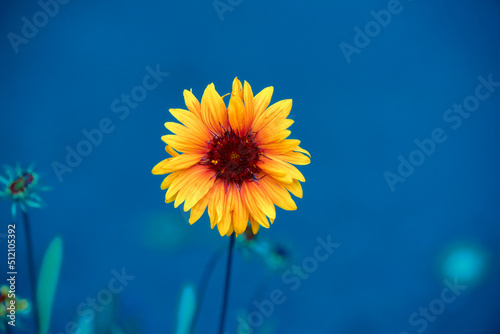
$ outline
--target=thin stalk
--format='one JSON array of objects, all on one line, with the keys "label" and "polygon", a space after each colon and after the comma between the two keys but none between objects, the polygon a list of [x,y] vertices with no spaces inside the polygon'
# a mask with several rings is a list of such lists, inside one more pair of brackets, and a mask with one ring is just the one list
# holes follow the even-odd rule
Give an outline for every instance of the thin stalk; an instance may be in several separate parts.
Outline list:
[{"label": "thin stalk", "polygon": [[224,327],[226,315],[227,303],[229,295],[229,290],[231,275],[232,258],[235,240],[235,233],[232,233],[230,239],[229,250],[228,254],[226,270],[226,274],[224,290],[223,301],[220,319],[219,328],[219,334],[224,334]]},{"label": "thin stalk", "polygon": [[32,307],[34,315],[35,326],[37,333],[39,330],[39,319],[37,307],[38,307],[37,301],[36,282],[36,270],[34,262],[34,257],[33,246],[30,227],[28,213],[22,210],[23,221],[26,239],[27,254],[28,264],[28,269],[30,281],[30,285],[32,294],[33,307]]}]

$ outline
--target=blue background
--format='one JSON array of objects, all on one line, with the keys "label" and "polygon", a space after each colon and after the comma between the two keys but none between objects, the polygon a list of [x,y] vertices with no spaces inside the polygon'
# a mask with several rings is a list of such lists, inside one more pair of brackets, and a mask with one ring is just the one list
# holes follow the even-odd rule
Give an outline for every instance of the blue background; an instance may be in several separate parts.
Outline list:
[{"label": "blue background", "polygon": [[[347,62],[339,44],[354,44],[355,26],[362,28],[373,19],[369,11],[387,9],[388,1],[305,2],[301,1],[233,1],[232,10],[219,15],[211,1],[69,1],[16,52],[7,36],[11,32],[20,35],[24,16],[30,21],[41,8],[35,1],[3,1],[0,22],[0,98],[3,104],[0,119],[0,164],[34,164],[52,191],[41,194],[47,205],[43,210],[30,210],[37,264],[51,239],[60,234],[64,241],[64,262],[54,308],[52,333],[62,333],[66,323],[77,319],[76,307],[108,285],[114,269],[136,277],[114,299],[113,320],[130,333],[168,333],[174,330],[180,289],[187,280],[197,284],[211,255],[230,241],[211,229],[207,215],[190,227],[183,212],[164,202],[164,192],[159,188],[163,177],[151,175],[152,166],[167,157],[160,137],[168,132],[162,124],[174,120],[167,109],[184,107],[182,91],[191,88],[200,101],[205,86],[213,82],[221,95],[230,91],[234,76],[251,83],[254,93],[274,85],[273,102],[292,97],[292,133],[312,155],[312,164],[299,167],[306,178],[303,199],[297,199],[298,211],[280,211],[272,228],[258,233],[263,239],[288,245],[292,263],[299,264],[314,252],[318,238],[330,238],[341,246],[292,292],[279,273],[269,273],[256,258],[248,260],[236,251],[226,332],[236,333],[237,317],[254,299],[265,299],[273,289],[281,289],[287,297],[254,333],[416,333],[424,327],[410,324],[409,316],[439,298],[447,280],[456,277],[468,287],[433,320],[428,322],[424,333],[498,333],[499,283],[499,136],[500,86],[455,130],[442,118],[445,111],[474,93],[480,75],[500,82],[500,6],[498,1],[400,1],[402,10]],[[81,131],[96,129],[103,118],[110,118],[114,127],[81,163],[59,181],[52,167],[54,161],[65,163],[67,144],[74,149],[84,137]],[[400,155],[407,159],[417,147],[413,140],[429,138],[435,128],[442,128],[447,137],[392,193],[383,173],[397,173]],[[124,120],[111,110],[111,103],[142,83],[147,68],[157,66],[169,74]],[[225,263],[221,259],[214,269],[197,328],[198,333],[215,333],[218,325]],[[10,221],[10,203],[0,202],[1,225]],[[27,281],[20,274],[18,293],[29,298]],[[29,320],[22,332],[30,332]]]}]

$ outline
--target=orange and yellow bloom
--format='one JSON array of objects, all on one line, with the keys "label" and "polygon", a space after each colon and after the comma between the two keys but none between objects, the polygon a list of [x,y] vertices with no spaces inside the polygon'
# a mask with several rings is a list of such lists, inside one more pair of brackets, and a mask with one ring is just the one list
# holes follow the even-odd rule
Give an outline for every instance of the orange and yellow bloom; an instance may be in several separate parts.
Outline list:
[{"label": "orange and yellow bloom", "polygon": [[296,205],[289,193],[302,198],[302,188],[299,182],[305,182],[304,175],[293,165],[305,165],[310,163],[310,154],[299,146],[300,141],[286,138],[292,133],[287,129],[294,121],[287,118],[292,108],[292,100],[283,100],[269,106],[274,87],[267,87],[255,96],[250,86],[245,80],[243,88],[240,81],[235,77],[233,84],[231,96],[227,107],[213,84],[208,85],[200,103],[190,91],[184,90],[185,103],[188,109],[170,109],[171,114],[181,123],[166,122],[164,126],[174,134],[162,136],[163,141],[167,144],[166,150],[172,157],[162,161],[153,168],[153,174],[169,174],[161,185],[161,189],[167,189],[165,203],[174,202],[175,208],[184,202],[184,211],[191,211],[190,224],[196,222],[207,208],[212,229],[216,224],[221,235],[242,234],[250,222],[253,233],[257,233],[259,226],[269,227],[276,217],[275,205],[286,210],[296,210]]}]

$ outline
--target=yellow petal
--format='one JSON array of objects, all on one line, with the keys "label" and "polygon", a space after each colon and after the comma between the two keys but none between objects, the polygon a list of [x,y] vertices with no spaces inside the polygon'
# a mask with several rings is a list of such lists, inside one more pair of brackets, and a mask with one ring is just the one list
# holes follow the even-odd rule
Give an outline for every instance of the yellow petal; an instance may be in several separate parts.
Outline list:
[{"label": "yellow petal", "polygon": [[287,138],[291,133],[291,131],[285,130],[295,122],[289,119],[276,119],[268,124],[267,126],[263,128],[257,133],[255,138],[257,142],[258,142],[262,145],[281,142]]},{"label": "yellow petal", "polygon": [[195,223],[203,214],[206,208],[208,203],[209,195],[207,194],[194,205],[191,209],[190,218],[189,217],[189,222],[191,225]]},{"label": "yellow petal", "polygon": [[168,188],[172,183],[180,174],[180,172],[175,172],[173,173],[168,175],[163,181],[161,185],[161,189],[164,190]]},{"label": "yellow petal", "polygon": [[174,150],[171,146],[167,145],[166,145],[165,149],[167,153],[168,153],[173,157],[179,156],[179,153]]},{"label": "yellow petal", "polygon": [[200,142],[187,139],[187,138],[176,135],[165,135],[160,138],[167,144],[171,146],[176,150],[180,152],[189,153],[205,153],[206,149],[206,144],[205,146]]},{"label": "yellow petal", "polygon": [[[302,173],[294,166],[277,158],[273,158],[270,154],[265,159],[261,160],[257,165],[265,172],[270,174],[274,176],[282,177],[280,173],[286,173],[286,176],[294,179],[298,179],[300,181],[305,182],[305,179]],[[285,183],[291,183],[290,181]]]},{"label": "yellow petal", "polygon": [[184,211],[189,211],[201,198],[205,196],[212,187],[215,181],[214,172],[209,170],[208,169],[201,179],[200,177],[198,182],[194,188],[187,194],[186,200],[184,206]]},{"label": "yellow petal", "polygon": [[[229,236],[233,233],[234,229],[232,224],[229,224],[229,228],[226,234],[226,236]],[[235,235],[238,236],[238,234]]]},{"label": "yellow petal", "polygon": [[274,88],[272,87],[267,87],[257,94],[254,99],[254,120],[258,118],[266,109],[269,105],[273,92]]},{"label": "yellow petal", "polygon": [[232,87],[232,91],[231,96],[236,95],[234,96],[238,96],[242,101],[243,99],[243,93],[242,86],[240,80],[236,77],[233,82]]},{"label": "yellow petal", "polygon": [[[253,195],[248,186],[248,182],[243,182],[241,189],[241,194],[244,202],[248,209],[249,213],[258,223],[267,228],[269,227],[269,223],[264,212],[261,209],[257,203],[257,199]],[[269,211],[269,208],[266,209]]]},{"label": "yellow petal", "polygon": [[156,166],[153,171],[156,169],[164,173],[168,173],[179,170],[188,168],[200,162],[204,155],[205,154],[193,154],[185,153],[175,157],[165,160]]},{"label": "yellow petal", "polygon": [[201,137],[205,138],[210,141],[211,137],[208,127],[199,119],[192,113],[186,110],[182,109],[169,109],[169,111],[175,118],[189,129],[197,133]]},{"label": "yellow petal", "polygon": [[293,181],[292,177],[288,174],[286,170],[283,169],[281,165],[277,163],[273,160],[268,158],[264,158],[264,159],[258,162],[257,165],[264,173],[283,183],[288,184],[292,183]]},{"label": "yellow petal", "polygon": [[282,186],[275,183],[269,178],[264,178],[259,181],[262,187],[275,204],[285,210],[296,210],[297,206],[286,189]]},{"label": "yellow petal", "polygon": [[224,185],[222,181],[218,180],[217,179],[210,191],[211,197],[210,195],[208,206],[208,213],[210,218],[211,226],[212,230],[214,228],[218,221],[217,209],[220,191],[224,191]]},{"label": "yellow petal", "polygon": [[249,217],[249,221],[251,225],[252,231],[252,232],[254,235],[257,234],[258,230],[259,230],[260,224],[254,219],[252,218],[254,217]]},{"label": "yellow petal", "polygon": [[233,185],[233,189],[232,190],[234,194],[234,205],[232,219],[233,217],[233,222],[235,233],[240,234],[244,233],[247,227],[249,217],[248,210],[241,197],[240,190]]},{"label": "yellow petal", "polygon": [[307,151],[306,150],[299,147],[295,148],[294,151],[300,152],[306,154],[310,157],[311,157],[311,154]]},{"label": "yellow petal", "polygon": [[189,211],[185,208],[191,208],[194,203],[206,194],[213,184],[213,172],[203,167],[194,167],[193,169],[194,171],[189,175],[189,179],[184,183],[182,187],[179,191],[175,200],[174,207],[176,208],[190,196],[195,196],[196,200],[193,202],[191,202],[184,207],[184,211]]},{"label": "yellow petal", "polygon": [[164,160],[163,160],[154,166],[152,170],[152,174],[158,175],[170,173],[166,171],[165,172],[165,167],[172,158],[168,158]]},{"label": "yellow petal", "polygon": [[306,165],[310,163],[311,161],[309,157],[301,153],[297,152],[289,152],[284,154],[278,155],[267,154],[267,156],[285,161],[292,164],[299,165]]},{"label": "yellow petal", "polygon": [[275,155],[284,154],[293,151],[297,150],[298,146],[301,142],[299,140],[291,139],[287,139],[280,142],[277,142],[265,144],[260,144],[259,147],[264,150],[265,154],[277,154]]},{"label": "yellow petal", "polygon": [[213,133],[217,133],[221,131],[221,126],[227,129],[227,111],[224,102],[220,96],[215,89],[213,82],[205,90],[202,98],[201,105],[201,116],[203,121]]},{"label": "yellow petal", "polygon": [[284,185],[284,187],[294,195],[297,197],[302,198],[303,194],[303,191],[300,183],[298,180],[294,179],[292,183]]},{"label": "yellow petal", "polygon": [[224,186],[215,196],[215,200],[217,201],[216,205],[217,219],[217,226],[221,236],[224,236],[228,231],[231,224],[231,212],[233,205],[233,197],[231,192],[229,192]]},{"label": "yellow petal", "polygon": [[181,174],[173,181],[171,185],[167,191],[165,199],[170,202],[179,191],[194,178],[198,175],[206,170],[205,166],[198,165],[194,166],[181,172]]},{"label": "yellow petal", "polygon": [[184,89],[183,96],[184,94],[185,103],[187,107],[197,118],[201,120],[201,107],[200,103],[197,98],[193,95],[191,91],[185,90]]},{"label": "yellow petal", "polygon": [[250,84],[246,81],[244,81],[244,102],[246,109],[248,115],[247,118],[253,120],[254,116],[254,99],[252,90]]},{"label": "yellow petal", "polygon": [[217,225],[220,235],[223,236],[227,234],[231,225],[231,215],[227,214],[225,214],[222,217],[222,218],[218,223]]},{"label": "yellow petal", "polygon": [[228,117],[231,128],[235,131],[240,134],[246,134],[249,128],[249,124],[247,116],[247,112],[243,103],[240,97],[236,95],[232,95],[229,103],[228,112]]},{"label": "yellow petal", "polygon": [[164,125],[168,130],[177,135],[181,138],[186,140],[195,141],[202,146],[206,146],[206,142],[210,140],[208,133],[203,133],[192,130],[178,123],[174,122],[166,122]]},{"label": "yellow petal", "polygon": [[259,183],[253,182],[246,182],[244,183],[247,187],[245,195],[251,195],[256,206],[261,209],[264,214],[270,218],[274,219],[276,218],[276,214],[274,205],[269,197],[265,191],[264,192]]},{"label": "yellow petal", "polygon": [[276,119],[285,119],[289,114],[291,110],[292,106],[292,100],[283,100],[273,104],[257,117],[255,119],[252,126],[253,131],[257,132],[267,125],[270,122]]}]

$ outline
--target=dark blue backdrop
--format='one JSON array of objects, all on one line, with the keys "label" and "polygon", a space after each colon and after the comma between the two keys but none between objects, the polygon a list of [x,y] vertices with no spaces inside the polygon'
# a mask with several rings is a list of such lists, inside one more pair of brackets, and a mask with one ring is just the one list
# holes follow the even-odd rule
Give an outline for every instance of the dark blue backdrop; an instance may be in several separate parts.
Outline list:
[{"label": "dark blue backdrop", "polygon": [[[222,95],[230,91],[234,76],[251,83],[254,93],[268,86],[275,86],[274,101],[292,97],[292,133],[312,155],[312,164],[300,168],[307,180],[296,212],[279,211],[273,228],[261,231],[262,238],[289,245],[293,263],[300,264],[315,252],[318,237],[341,244],[331,256],[316,267],[294,292],[279,273],[270,275],[258,261],[247,261],[236,252],[227,331],[235,334],[238,315],[255,299],[267,298],[273,289],[282,289],[287,297],[254,333],[499,333],[498,312],[500,296],[498,258],[499,120],[500,82],[500,6],[498,1],[357,1],[317,2],[225,0],[217,1],[70,1],[46,7],[50,15],[37,14],[44,6],[34,1],[3,1],[0,22],[0,97],[3,104],[0,120],[0,163],[26,165],[34,161],[53,191],[42,194],[48,206],[41,210],[30,210],[38,264],[49,241],[56,235],[64,237],[64,262],[54,308],[52,333],[64,332],[64,325],[77,318],[77,307],[109,284],[112,269],[136,276],[115,299],[116,322],[125,328],[124,319],[135,324],[137,333],[168,333],[173,331],[180,289],[186,281],[198,282],[210,255],[229,241],[210,229],[207,215],[190,228],[181,211],[165,203],[160,177],[151,175],[152,166],[166,157],[160,137],[167,133],[162,123],[173,120],[167,109],[185,107],[181,91],[192,88],[198,99],[211,81]],[[219,261],[203,305],[197,332],[215,333],[220,309],[224,267]],[[65,164],[68,147],[75,150],[87,131],[98,128],[103,121],[109,131],[86,158],[58,177],[53,162]],[[138,88],[149,71],[159,69],[158,86],[148,91]],[[129,106],[120,101],[122,94],[148,94]],[[0,209],[1,222],[9,222],[10,204],[2,201]],[[430,154],[420,153],[415,140],[424,141]],[[473,111],[447,111],[457,103]],[[455,283],[461,285],[455,295],[444,288]],[[494,83],[476,90],[481,77]],[[20,295],[28,284],[20,278]],[[437,131],[433,146],[428,140]]]}]

